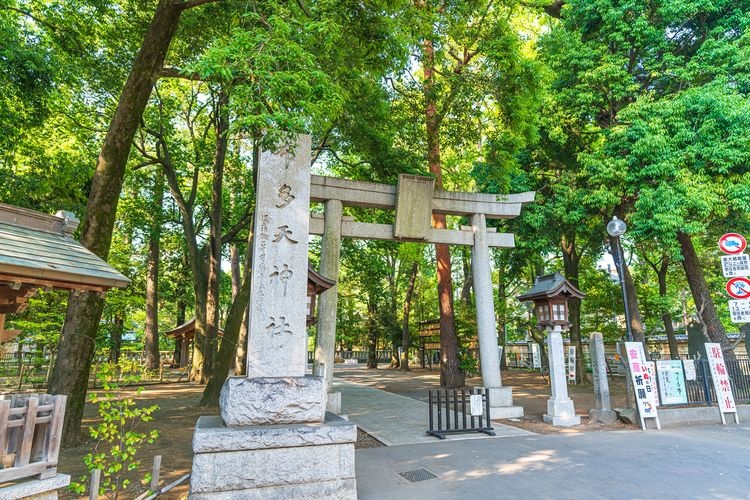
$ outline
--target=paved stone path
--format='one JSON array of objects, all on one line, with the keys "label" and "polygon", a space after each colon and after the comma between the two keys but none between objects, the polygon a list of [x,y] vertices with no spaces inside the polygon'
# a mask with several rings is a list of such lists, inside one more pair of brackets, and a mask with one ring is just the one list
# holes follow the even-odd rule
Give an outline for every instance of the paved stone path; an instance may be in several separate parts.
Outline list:
[{"label": "paved stone path", "polygon": [[[487,439],[429,443],[362,449],[356,451],[357,488],[359,500],[390,500],[398,498],[440,500],[465,499],[474,500],[516,498],[564,500],[599,499],[750,499],[750,427],[743,425],[714,425],[654,431],[575,432],[517,437],[512,439]],[[418,482],[409,482],[398,473],[425,468],[437,477]]]},{"label": "paved stone path", "polygon": [[[339,379],[334,379],[334,390],[342,393],[342,413],[348,415],[350,421],[356,424],[363,430],[388,446],[421,443],[432,443],[440,440],[425,433],[428,427],[428,403]],[[494,437],[478,433],[449,435],[446,440],[493,439],[500,437],[528,436],[534,433],[495,422],[491,422],[497,436]]]}]

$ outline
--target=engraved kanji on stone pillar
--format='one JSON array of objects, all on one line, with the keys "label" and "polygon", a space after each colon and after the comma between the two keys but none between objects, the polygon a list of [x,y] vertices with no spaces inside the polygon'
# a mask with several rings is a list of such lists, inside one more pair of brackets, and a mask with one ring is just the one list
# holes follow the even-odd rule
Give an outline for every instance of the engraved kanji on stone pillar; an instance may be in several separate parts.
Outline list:
[{"label": "engraved kanji on stone pillar", "polygon": [[255,227],[257,232],[254,242],[250,324],[249,328],[247,377],[304,377],[307,364],[306,304],[310,190],[310,136],[300,136],[293,151],[263,152],[259,164],[256,191]]}]

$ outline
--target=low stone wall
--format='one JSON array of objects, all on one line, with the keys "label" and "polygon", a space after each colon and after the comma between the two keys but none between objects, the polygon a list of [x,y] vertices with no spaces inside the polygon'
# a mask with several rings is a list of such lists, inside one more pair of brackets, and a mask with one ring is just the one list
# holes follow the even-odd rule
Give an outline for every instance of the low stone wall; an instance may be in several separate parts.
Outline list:
[{"label": "low stone wall", "polygon": [[[693,425],[722,424],[718,406],[703,407],[677,408],[658,408],[658,412],[660,423],[663,428],[688,426]],[[737,405],[739,420],[742,423],[750,422],[750,405]],[[734,419],[732,415],[725,415],[728,425],[734,425]],[[647,428],[655,427],[653,419],[647,419]]]}]

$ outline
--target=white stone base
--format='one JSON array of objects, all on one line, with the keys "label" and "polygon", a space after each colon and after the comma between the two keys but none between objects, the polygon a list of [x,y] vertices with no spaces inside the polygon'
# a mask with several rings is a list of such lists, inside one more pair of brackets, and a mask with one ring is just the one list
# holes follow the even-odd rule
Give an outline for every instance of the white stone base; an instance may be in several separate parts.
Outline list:
[{"label": "white stone base", "polygon": [[322,422],[325,416],[326,394],[325,378],[313,376],[281,378],[247,378],[243,376],[229,376],[225,382],[220,395],[221,416],[226,426],[239,426],[315,422]]},{"label": "white stone base", "polygon": [[0,499],[48,500],[55,500],[58,498],[57,489],[64,488],[70,484],[70,476],[65,474],[59,474],[47,479],[32,479],[24,481],[8,486],[3,487],[0,493]]},{"label": "white stone base", "polygon": [[276,486],[260,488],[250,490],[208,493],[191,494],[189,498],[193,500],[254,500],[277,499],[290,499],[301,500],[316,499],[349,500],[357,498],[356,483],[355,479],[349,479],[285,486]]},{"label": "white stone base", "polygon": [[524,409],[520,406],[513,406],[512,387],[492,387],[486,388],[482,386],[478,386],[473,389],[483,390],[488,389],[490,404],[490,419],[494,420],[516,418],[521,418],[524,414]]},{"label": "white stone base", "polygon": [[198,421],[193,441],[194,458],[192,468],[190,498],[197,499],[275,499],[279,498],[328,499],[356,499],[356,489],[354,459],[354,443],[356,439],[356,426],[328,412],[323,423],[225,427],[218,417],[201,417]]},{"label": "white stone base", "polygon": [[572,400],[568,398],[564,400],[558,399],[549,399],[547,405],[547,414],[543,415],[543,421],[556,426],[574,426],[580,424],[580,417],[576,415],[574,405]]},{"label": "white stone base", "polygon": [[341,415],[341,400],[342,394],[339,392],[329,392],[327,395],[327,400],[326,411],[337,415]]},{"label": "white stone base", "polygon": [[520,406],[507,406],[503,407],[490,407],[490,419],[493,420],[511,419],[522,418],[524,415],[524,408]]}]

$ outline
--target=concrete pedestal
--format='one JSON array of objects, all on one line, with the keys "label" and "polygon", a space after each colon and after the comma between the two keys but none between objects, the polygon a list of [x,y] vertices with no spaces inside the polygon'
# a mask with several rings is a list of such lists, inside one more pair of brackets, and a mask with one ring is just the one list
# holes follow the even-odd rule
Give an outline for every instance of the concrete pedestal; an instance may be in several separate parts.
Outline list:
[{"label": "concrete pedestal", "polygon": [[58,474],[53,477],[46,479],[31,479],[19,482],[2,488],[0,492],[0,499],[46,500],[56,500],[58,496],[57,490],[61,488],[66,488],[70,483],[70,476],[65,474]]},{"label": "concrete pedestal", "polygon": [[219,417],[199,417],[193,441],[193,460],[190,499],[266,499],[289,498],[322,499],[356,499],[356,488],[354,458],[354,443],[356,439],[356,426],[328,412],[324,421],[318,423],[229,427],[224,425]]},{"label": "concrete pedestal", "polygon": [[560,326],[547,327],[547,338],[550,380],[551,384],[551,397],[548,401],[547,408],[547,414],[543,415],[544,422],[559,426],[572,426],[580,424],[580,417],[576,416],[573,401],[568,397],[566,377],[564,365],[563,345]]},{"label": "concrete pedestal", "polygon": [[490,404],[490,419],[494,420],[516,418],[521,418],[524,414],[524,409],[520,406],[513,406],[512,387],[487,387],[479,386],[474,388],[480,390],[488,389]]},{"label": "concrete pedestal", "polygon": [[547,414],[543,414],[543,422],[558,426],[574,426],[580,424],[580,416],[576,416],[573,401],[569,399],[565,400],[560,400],[550,399],[547,403]]}]

